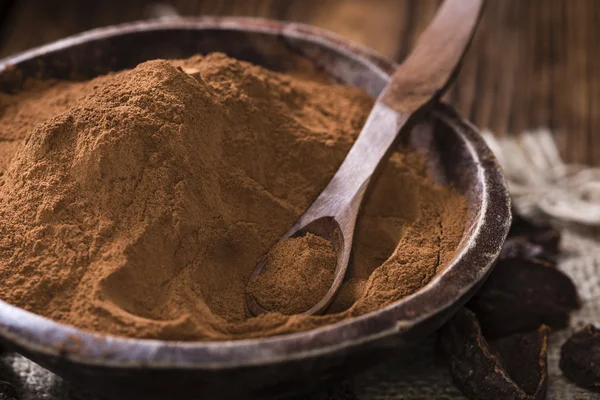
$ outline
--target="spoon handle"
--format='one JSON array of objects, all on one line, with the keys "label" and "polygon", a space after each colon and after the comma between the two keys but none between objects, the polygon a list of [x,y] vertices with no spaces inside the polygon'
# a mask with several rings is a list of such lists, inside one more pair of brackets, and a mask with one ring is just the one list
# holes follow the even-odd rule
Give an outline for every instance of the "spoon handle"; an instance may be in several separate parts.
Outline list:
[{"label": "spoon handle", "polygon": [[353,232],[356,214],[368,183],[382,161],[386,160],[386,156],[399,133],[409,120],[427,110],[427,106],[438,100],[449,86],[457,71],[477,25],[483,6],[483,0],[445,0],[439,9],[434,19],[421,35],[415,48],[392,76],[390,83],[378,98],[359,136],[332,180],[302,217],[298,224],[290,230],[290,234],[305,223],[321,217],[335,217],[345,235]]},{"label": "spoon handle", "polygon": [[468,48],[482,12],[484,0],[446,0],[439,8],[433,20],[419,37],[415,47],[405,61],[400,65],[392,76],[390,82],[378,100],[400,114],[411,114],[427,103],[437,100],[443,95],[456,76],[465,53]]}]

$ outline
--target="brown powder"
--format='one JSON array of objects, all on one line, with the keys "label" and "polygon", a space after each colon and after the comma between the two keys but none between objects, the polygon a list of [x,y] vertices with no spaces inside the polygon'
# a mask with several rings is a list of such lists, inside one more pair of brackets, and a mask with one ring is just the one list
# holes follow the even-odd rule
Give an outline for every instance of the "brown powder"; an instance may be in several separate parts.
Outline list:
[{"label": "brown powder", "polygon": [[[249,319],[243,300],[249,275],[259,261],[317,197],[341,163],[370,111],[372,100],[360,90],[277,73],[217,54],[173,62],[158,60],[86,82],[30,82],[21,94],[0,96],[0,270],[0,298],[28,310],[77,327],[117,335],[178,340],[219,340],[272,335],[310,329],[369,312],[417,291],[451,260],[464,228],[465,200],[451,188],[434,185],[427,176],[423,157],[401,148],[392,156],[359,215],[349,271],[340,293],[325,316],[288,316],[276,312]],[[290,312],[305,305],[288,303]],[[177,66],[196,70],[190,76]]]},{"label": "brown powder", "polygon": [[287,239],[276,244],[268,254],[267,263],[259,276],[248,284],[248,291],[252,293],[259,304],[264,308],[271,311],[277,311],[287,315],[299,314],[311,308],[326,294],[333,282],[337,258],[331,244],[327,239],[309,233],[302,237]]}]

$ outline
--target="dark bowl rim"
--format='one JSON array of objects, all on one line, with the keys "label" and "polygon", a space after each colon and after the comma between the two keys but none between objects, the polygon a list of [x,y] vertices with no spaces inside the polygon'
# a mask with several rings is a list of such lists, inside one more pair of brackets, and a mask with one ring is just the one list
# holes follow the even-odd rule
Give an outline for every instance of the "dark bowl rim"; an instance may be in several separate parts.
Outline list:
[{"label": "dark bowl rim", "polygon": [[[478,174],[483,186],[480,214],[469,246],[456,255],[446,270],[417,292],[384,308],[344,321],[307,331],[265,338],[219,341],[184,342],[129,338],[100,334],[75,328],[29,312],[0,300],[0,335],[21,348],[55,357],[63,357],[75,363],[113,367],[221,369],[262,365],[315,356],[407,331],[453,305],[486,277],[500,251],[510,226],[510,199],[507,186],[496,159],[473,125],[462,119],[448,106],[442,104],[435,110],[435,116],[451,127],[467,145],[468,150],[477,162]],[[126,23],[87,31],[0,60],[0,73],[10,66],[38,56],[90,41],[142,31],[179,29],[202,30],[206,29],[247,31],[310,40],[369,66],[371,70],[387,79],[395,64],[372,51],[322,29],[298,23],[243,17],[200,17]],[[434,299],[436,290],[444,297],[436,300],[434,308],[425,313],[415,314],[410,309],[427,299]],[[453,292],[441,290],[450,281],[460,282],[460,290]]]}]

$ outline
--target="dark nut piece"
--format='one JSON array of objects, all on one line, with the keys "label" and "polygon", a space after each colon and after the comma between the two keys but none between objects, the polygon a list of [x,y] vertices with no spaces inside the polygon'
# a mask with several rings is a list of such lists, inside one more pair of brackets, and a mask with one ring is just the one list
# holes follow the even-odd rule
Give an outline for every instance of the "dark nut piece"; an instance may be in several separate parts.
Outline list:
[{"label": "dark nut piece", "polygon": [[571,310],[579,308],[579,301],[576,289],[570,278],[557,269],[551,264],[535,259],[510,258],[501,260],[497,264],[488,279],[467,305],[476,314],[485,335],[490,338],[496,338],[519,332],[531,331],[544,324],[552,328],[566,328],[568,324]]},{"label": "dark nut piece", "polygon": [[560,367],[566,377],[582,387],[591,390],[600,391],[600,330],[591,325],[589,325],[571,336],[561,347],[561,352]]},{"label": "dark nut piece", "polygon": [[462,309],[441,329],[438,345],[441,354],[448,363],[456,386],[470,399],[485,400],[540,400],[545,398],[547,387],[547,340],[548,328],[543,326],[531,332],[519,334],[488,342],[483,335],[475,315],[467,309]]},{"label": "dark nut piece", "polygon": [[499,258],[500,260],[505,259],[512,259],[516,258],[523,259],[529,259],[541,261],[554,265],[556,264],[556,256],[547,252],[543,246],[529,242],[522,238],[511,238],[507,239],[501,251]]},{"label": "dark nut piece", "polygon": [[519,237],[535,244],[540,245],[549,253],[555,255],[559,253],[560,237],[560,232],[548,224],[535,224],[520,215],[513,209],[513,215],[511,228],[509,232],[509,238]]}]

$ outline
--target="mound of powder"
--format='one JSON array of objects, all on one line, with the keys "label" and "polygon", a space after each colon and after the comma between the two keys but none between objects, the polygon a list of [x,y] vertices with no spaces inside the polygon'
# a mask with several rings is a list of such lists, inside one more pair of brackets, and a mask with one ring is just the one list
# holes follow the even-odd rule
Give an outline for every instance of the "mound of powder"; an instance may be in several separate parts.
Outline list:
[{"label": "mound of powder", "polygon": [[309,233],[304,236],[296,238],[290,238],[277,243],[268,254],[265,266],[258,277],[248,283],[248,292],[252,293],[257,302],[265,309],[280,312],[287,315],[299,314],[309,309],[322,299],[332,285],[337,258],[331,244],[327,239]]},{"label": "mound of powder", "polygon": [[173,340],[220,340],[273,335],[314,328],[365,313],[398,300],[418,290],[451,260],[464,228],[465,200],[454,189],[435,185],[427,176],[424,159],[406,149],[395,151],[359,215],[349,273],[339,295],[325,316],[307,316],[272,313],[250,319],[244,301],[247,279],[257,263],[300,216],[332,177],[353,143],[373,103],[362,90],[326,83],[321,80],[274,72],[218,54],[175,61],[157,60],[86,82],[29,81],[21,93],[0,95],[0,281],[0,298],[38,314],[85,329],[118,335]]}]

